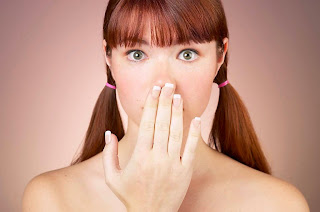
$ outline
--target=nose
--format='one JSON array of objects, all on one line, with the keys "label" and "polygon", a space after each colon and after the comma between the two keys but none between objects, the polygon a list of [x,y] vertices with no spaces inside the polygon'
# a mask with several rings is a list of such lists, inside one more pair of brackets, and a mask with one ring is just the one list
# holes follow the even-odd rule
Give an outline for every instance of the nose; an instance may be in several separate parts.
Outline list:
[{"label": "nose", "polygon": [[152,86],[155,85],[160,86],[161,88],[165,86],[166,83],[170,83],[174,85],[174,91],[176,88],[176,81],[173,75],[174,73],[174,72],[170,66],[170,65],[167,59],[163,58],[158,58],[158,62],[156,64],[155,62],[154,70],[154,74],[152,82]]},{"label": "nose", "polygon": [[176,88],[176,83],[172,80],[158,79],[160,80],[155,80],[157,81],[150,86],[151,87],[153,87],[155,85],[160,86],[162,88],[164,87],[166,83],[168,83],[173,84],[174,92]]}]

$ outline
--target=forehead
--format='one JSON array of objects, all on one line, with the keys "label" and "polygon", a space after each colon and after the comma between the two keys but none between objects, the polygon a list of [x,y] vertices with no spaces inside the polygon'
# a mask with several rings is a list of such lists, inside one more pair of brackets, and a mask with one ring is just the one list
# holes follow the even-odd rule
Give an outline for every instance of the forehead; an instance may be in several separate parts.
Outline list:
[{"label": "forehead", "polygon": [[118,46],[132,47],[137,45],[145,45],[163,47],[168,47],[174,45],[183,45],[190,44],[192,41],[197,44],[209,42],[218,38],[218,31],[219,27],[217,19],[214,14],[204,16],[198,14],[206,14],[214,9],[207,5],[206,6],[199,4],[195,4],[191,1],[179,1],[163,0],[159,1],[131,0],[121,0],[114,11],[106,20],[104,24],[104,36],[110,48],[114,48]]},{"label": "forehead", "polygon": [[[156,43],[154,43],[156,39],[158,39],[159,38],[152,39],[152,36],[156,36],[153,34],[156,30],[155,28],[152,32],[149,24],[145,24],[144,30],[143,30],[141,38],[136,38],[132,39],[128,38],[126,39],[132,43],[132,46],[144,46],[157,47]],[[177,37],[175,34],[171,34],[171,38],[172,40],[171,45],[167,46],[170,47],[170,46],[183,45],[197,45],[202,44],[215,42],[214,40],[209,42],[208,41],[196,42],[192,40],[188,40],[183,42],[179,42],[177,39]],[[119,46],[121,47],[125,44],[123,43],[121,43],[116,46],[120,47]],[[158,47],[162,47],[164,46],[160,46]]]},{"label": "forehead", "polygon": [[[158,35],[153,34],[159,30],[155,28],[152,31],[151,28],[150,19],[147,18],[145,22],[144,28],[142,31],[142,38],[137,38],[136,41],[138,45],[143,45],[154,46],[158,46],[152,42],[154,41],[157,39],[158,39],[161,39],[157,37],[156,36],[167,36],[158,32]],[[177,37],[176,35],[172,33],[170,37],[172,38],[172,42],[171,45],[177,45],[180,43],[177,41]],[[151,39],[153,38],[154,35],[156,37],[156,39]]]}]

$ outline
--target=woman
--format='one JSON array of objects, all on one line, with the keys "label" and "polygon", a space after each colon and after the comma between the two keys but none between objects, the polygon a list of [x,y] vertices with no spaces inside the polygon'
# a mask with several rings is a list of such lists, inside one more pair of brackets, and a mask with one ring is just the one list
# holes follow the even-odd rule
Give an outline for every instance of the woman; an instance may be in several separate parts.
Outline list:
[{"label": "woman", "polygon": [[[308,204],[300,191],[288,183],[272,176],[270,168],[260,146],[248,113],[238,94],[227,79],[229,35],[224,9],[220,0],[175,1],[163,0],[110,0],[105,13],[103,29],[103,46],[107,67],[107,85],[102,91],[95,106],[81,154],[68,167],[44,173],[32,179],[25,190],[23,201],[23,211],[240,211],[309,211]],[[209,101],[212,83],[217,83],[221,91],[210,134],[208,147],[201,136],[200,128],[193,125],[205,110]],[[128,127],[125,134],[116,99],[117,94],[128,117]],[[111,141],[108,140],[106,131],[112,131]],[[173,104],[179,99],[174,97],[180,97],[180,105]],[[155,85],[155,93],[152,97],[152,89]]]}]

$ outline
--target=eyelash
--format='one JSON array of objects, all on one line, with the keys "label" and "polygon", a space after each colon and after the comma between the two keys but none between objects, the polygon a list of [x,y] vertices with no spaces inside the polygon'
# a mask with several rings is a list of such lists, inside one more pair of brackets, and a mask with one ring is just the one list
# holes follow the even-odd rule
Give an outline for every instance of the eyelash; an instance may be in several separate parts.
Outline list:
[{"label": "eyelash", "polygon": [[[188,51],[188,50],[193,52],[197,54],[198,56],[199,54],[199,52],[197,50],[193,49],[186,49],[182,50],[179,54],[179,56],[182,52],[187,51]],[[136,49],[132,49],[134,50],[130,50],[126,52],[127,57],[130,53],[137,51],[141,52],[144,54],[145,54],[142,50]],[[182,60],[182,62],[186,63],[190,63],[194,61],[189,62],[189,61]],[[136,60],[130,60],[130,61],[135,62],[139,62],[142,60],[134,61]]]}]

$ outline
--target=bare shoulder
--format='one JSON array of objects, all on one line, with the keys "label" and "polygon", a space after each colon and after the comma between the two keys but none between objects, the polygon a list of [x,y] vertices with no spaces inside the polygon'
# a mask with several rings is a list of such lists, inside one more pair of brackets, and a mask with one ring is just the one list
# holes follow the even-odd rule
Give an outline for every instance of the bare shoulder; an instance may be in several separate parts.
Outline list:
[{"label": "bare shoulder", "polygon": [[[254,170],[250,170],[247,174],[252,175],[249,182],[243,179],[242,179],[244,183],[241,187],[245,193],[244,198],[249,197],[249,201],[243,201],[250,204],[243,205],[245,208],[249,208],[253,206],[254,209],[259,209],[260,212],[263,207],[263,211],[296,211],[305,212],[310,211],[306,200],[302,193],[293,185],[285,181],[273,176]],[[251,205],[253,201],[257,205]]]},{"label": "bare shoulder", "polygon": [[25,211],[34,211],[32,212],[41,211],[61,211],[62,207],[59,192],[57,176],[58,172],[54,171],[44,173],[40,174],[34,177],[30,180],[25,188],[23,193],[22,204],[22,210]]},{"label": "bare shoulder", "polygon": [[75,175],[79,176],[77,173],[77,169],[73,166],[63,168],[46,172],[38,175],[34,177],[30,180],[25,188],[23,193],[22,204],[22,211],[34,211],[32,212],[40,211],[46,211],[50,212],[57,211],[62,211],[66,210],[67,205],[65,204],[65,200],[70,193],[70,192],[74,192],[77,187],[76,185],[78,184]]},{"label": "bare shoulder", "polygon": [[[95,156],[91,158],[75,165],[62,168],[46,172],[36,176],[29,181],[24,191],[22,203],[23,212],[30,211],[34,212],[41,211],[46,211],[50,212],[59,211],[104,211],[107,209],[112,209],[119,205],[121,206],[121,201],[113,194],[105,183],[103,171],[101,173],[102,165],[98,156]],[[117,211],[124,211],[122,206],[121,210],[114,210]]]},{"label": "bare shoulder", "polygon": [[310,211],[307,201],[301,192],[293,185],[283,180],[271,175],[262,172],[242,164],[232,159],[226,159],[224,160],[229,160],[229,164],[232,169],[238,171],[232,172],[233,177],[230,177],[229,182],[224,190],[223,197],[230,205],[231,201],[235,207],[234,209],[246,211],[293,211],[306,212]]}]

